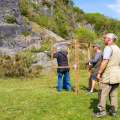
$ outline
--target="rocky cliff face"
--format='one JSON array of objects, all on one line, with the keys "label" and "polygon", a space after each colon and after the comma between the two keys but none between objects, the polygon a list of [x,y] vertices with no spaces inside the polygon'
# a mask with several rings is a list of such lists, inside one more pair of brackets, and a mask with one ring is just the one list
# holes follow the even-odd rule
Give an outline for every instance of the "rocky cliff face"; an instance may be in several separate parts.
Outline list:
[{"label": "rocky cliff face", "polygon": [[19,0],[0,0],[0,46],[3,47],[1,46],[5,47],[6,45],[6,48],[9,43],[10,45],[10,41],[13,42],[10,39],[10,38],[15,39],[13,38],[18,36],[16,35],[20,35],[24,30],[24,24],[23,17],[21,15],[19,5]]},{"label": "rocky cliff face", "polygon": [[[41,47],[42,41],[46,40],[46,39],[50,38],[55,41],[63,41],[65,40],[53,32],[49,30],[44,28],[40,29],[40,26],[35,23],[31,22],[30,21],[29,30],[24,24],[23,16],[21,14],[19,4],[19,0],[0,0],[0,55],[3,54],[11,55],[15,55],[17,52],[34,47],[39,48]],[[42,52],[37,54],[38,59],[38,63],[35,65],[42,65],[47,67],[50,66],[50,62],[51,63],[48,56],[47,57],[47,53]],[[41,4],[45,1],[43,0],[30,0],[33,2],[37,4]],[[24,32],[26,32],[26,28],[30,33],[28,36],[23,35]],[[49,2],[53,2],[55,0],[48,0]],[[44,5],[43,8],[44,9],[45,9]]]},{"label": "rocky cliff face", "polygon": [[16,21],[16,22],[18,25],[22,25],[23,24],[23,20],[20,12],[19,4],[19,0],[0,0],[0,23],[6,23],[7,21],[6,22],[7,17],[11,17],[9,16],[15,17]]},{"label": "rocky cliff face", "polygon": [[[25,32],[27,28],[26,27],[24,22],[23,17],[21,14],[19,4],[19,0],[0,0],[0,47],[3,48],[6,50],[6,53],[11,54],[11,48],[12,50],[12,51],[16,51],[16,49],[20,49],[21,45],[22,47],[26,46],[23,44],[25,43],[19,42],[23,40],[19,39],[21,38],[20,35]],[[3,52],[2,49],[0,52]]]},{"label": "rocky cliff face", "polygon": [[45,3],[54,4],[56,0],[31,0],[31,2],[33,2],[37,4],[44,4]]},{"label": "rocky cliff face", "polygon": [[19,0],[0,0],[0,37],[2,34],[2,37],[6,36],[8,37],[10,35],[17,35],[24,31],[24,25],[23,16],[22,18],[19,6]]},{"label": "rocky cliff face", "polygon": [[[37,13],[43,14],[43,15],[46,15],[46,16],[53,16],[54,13],[54,6],[55,6],[55,2],[56,2],[56,0],[30,0],[31,3],[33,3],[39,6],[39,8],[38,10]],[[40,6],[39,5],[40,5]]]}]

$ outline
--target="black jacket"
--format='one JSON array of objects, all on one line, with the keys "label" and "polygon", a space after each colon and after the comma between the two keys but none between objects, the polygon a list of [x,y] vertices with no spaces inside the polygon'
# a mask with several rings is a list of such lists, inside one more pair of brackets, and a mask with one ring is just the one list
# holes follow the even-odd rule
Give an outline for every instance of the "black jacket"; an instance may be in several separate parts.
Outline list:
[{"label": "black jacket", "polygon": [[69,71],[68,64],[68,59],[67,55],[68,53],[64,51],[59,51],[61,52],[57,52],[52,56],[57,59],[58,67],[63,67],[68,66],[65,68],[58,68],[57,70],[58,72],[62,72]]}]

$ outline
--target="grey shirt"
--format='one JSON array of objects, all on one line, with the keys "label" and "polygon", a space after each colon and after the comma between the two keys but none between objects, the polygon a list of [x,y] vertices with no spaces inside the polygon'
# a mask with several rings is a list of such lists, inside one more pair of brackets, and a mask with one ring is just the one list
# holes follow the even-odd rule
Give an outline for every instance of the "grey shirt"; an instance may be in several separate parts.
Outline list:
[{"label": "grey shirt", "polygon": [[110,46],[106,46],[103,53],[103,59],[105,60],[109,60],[111,58],[112,54],[112,48]]}]

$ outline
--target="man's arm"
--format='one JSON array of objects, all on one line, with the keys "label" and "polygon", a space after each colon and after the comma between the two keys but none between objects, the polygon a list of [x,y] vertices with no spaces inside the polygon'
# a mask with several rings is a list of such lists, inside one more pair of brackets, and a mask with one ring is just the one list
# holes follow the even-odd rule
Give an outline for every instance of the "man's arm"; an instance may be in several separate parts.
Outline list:
[{"label": "man's arm", "polygon": [[112,49],[111,48],[107,46],[104,50],[103,55],[103,60],[100,66],[100,68],[98,72],[97,79],[100,80],[101,80],[102,75],[105,69],[106,68],[109,61],[112,55]]},{"label": "man's arm", "polygon": [[98,72],[98,74],[102,74],[107,66],[107,65],[109,61],[110,60],[103,60],[101,64],[100,68]]},{"label": "man's arm", "polygon": [[57,58],[57,53],[55,51],[53,54],[53,58]]},{"label": "man's arm", "polygon": [[101,80],[102,74],[107,66],[107,65],[109,61],[110,60],[103,60],[101,64],[100,68],[98,72],[97,79],[100,80]]}]

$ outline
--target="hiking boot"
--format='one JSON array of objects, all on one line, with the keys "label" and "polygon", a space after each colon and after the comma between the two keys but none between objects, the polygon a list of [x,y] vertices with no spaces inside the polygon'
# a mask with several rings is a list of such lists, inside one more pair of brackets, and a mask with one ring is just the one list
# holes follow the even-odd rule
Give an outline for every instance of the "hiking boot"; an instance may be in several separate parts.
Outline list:
[{"label": "hiking boot", "polygon": [[107,115],[106,111],[102,111],[95,113],[95,117],[99,118],[102,117],[106,116]]},{"label": "hiking boot", "polygon": [[118,114],[117,113],[115,110],[115,107],[113,106],[112,105],[109,111],[109,114],[114,117]]}]

